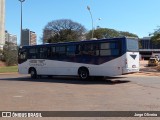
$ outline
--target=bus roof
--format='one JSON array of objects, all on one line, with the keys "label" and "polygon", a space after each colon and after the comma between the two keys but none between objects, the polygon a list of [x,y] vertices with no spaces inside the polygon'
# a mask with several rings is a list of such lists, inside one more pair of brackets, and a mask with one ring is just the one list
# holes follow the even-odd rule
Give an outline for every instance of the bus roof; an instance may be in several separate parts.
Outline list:
[{"label": "bus roof", "polygon": [[59,45],[73,44],[85,43],[88,43],[93,42],[94,43],[106,41],[120,40],[123,40],[129,38],[129,39],[133,38],[131,39],[136,39],[138,38],[130,37],[116,37],[114,38],[107,38],[103,39],[91,40],[87,40],[77,41],[65,42],[51,43],[47,43],[38,45],[26,46],[20,46],[20,48],[36,47],[38,47],[45,46],[43,45],[50,47],[48,46]]}]

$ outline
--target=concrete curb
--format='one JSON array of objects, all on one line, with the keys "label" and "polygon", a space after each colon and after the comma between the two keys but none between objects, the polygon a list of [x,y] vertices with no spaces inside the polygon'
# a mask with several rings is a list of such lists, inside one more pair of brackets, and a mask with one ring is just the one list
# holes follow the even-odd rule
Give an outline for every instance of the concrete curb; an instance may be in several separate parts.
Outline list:
[{"label": "concrete curb", "polygon": [[133,75],[137,75],[150,76],[160,76],[160,72],[138,72],[140,73],[136,73]]},{"label": "concrete curb", "polygon": [[20,74],[17,72],[9,72],[5,73],[0,73],[0,75],[13,74]]}]

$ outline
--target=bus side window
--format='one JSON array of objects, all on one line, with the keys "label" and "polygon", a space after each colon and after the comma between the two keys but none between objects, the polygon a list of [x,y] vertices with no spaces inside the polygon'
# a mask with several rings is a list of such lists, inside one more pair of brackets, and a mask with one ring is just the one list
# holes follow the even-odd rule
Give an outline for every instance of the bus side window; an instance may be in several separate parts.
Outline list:
[{"label": "bus side window", "polygon": [[100,48],[100,55],[102,56],[106,56],[119,55],[119,51],[118,46],[116,43],[112,42],[110,43],[101,43]]},{"label": "bus side window", "polygon": [[111,54],[111,50],[100,50],[100,55],[103,56],[110,56]]},{"label": "bus side window", "polygon": [[64,46],[57,46],[56,49],[56,57],[61,58],[65,57],[66,55],[66,47]]},{"label": "bus side window", "polygon": [[94,44],[93,45],[94,56],[99,56],[99,44],[96,43]]},{"label": "bus side window", "polygon": [[87,44],[80,44],[79,48],[81,56],[82,55],[88,55],[89,54],[89,50],[90,48],[88,47],[91,47]]},{"label": "bus side window", "polygon": [[53,59],[56,55],[56,48],[55,47],[51,47],[51,56]]},{"label": "bus side window", "polygon": [[88,54],[90,56],[95,56],[96,54],[95,50],[94,49],[94,44],[87,44],[87,46],[88,50],[87,48]]},{"label": "bus side window", "polygon": [[79,47],[79,48],[81,55],[85,55],[94,56],[98,56],[99,54],[99,45],[97,44],[91,44],[87,43],[89,44],[81,44]]},{"label": "bus side window", "polygon": [[29,58],[32,59],[36,59],[38,55],[38,50],[35,48],[31,48],[33,49],[29,49]]},{"label": "bus side window", "polygon": [[47,49],[47,57],[50,58],[51,58],[51,48],[49,46]]},{"label": "bus side window", "polygon": [[27,59],[27,52],[21,52],[19,53],[19,57],[22,61],[23,60]]},{"label": "bus side window", "polygon": [[71,57],[69,56],[75,56],[76,52],[76,46],[74,45],[69,45],[71,46],[67,46],[67,56]]},{"label": "bus side window", "polygon": [[40,59],[44,59],[47,58],[48,54],[47,48],[46,47],[42,47],[41,49],[40,47]]},{"label": "bus side window", "polygon": [[80,51],[79,49],[79,45],[75,45],[76,49],[75,47],[75,55],[79,55]]}]

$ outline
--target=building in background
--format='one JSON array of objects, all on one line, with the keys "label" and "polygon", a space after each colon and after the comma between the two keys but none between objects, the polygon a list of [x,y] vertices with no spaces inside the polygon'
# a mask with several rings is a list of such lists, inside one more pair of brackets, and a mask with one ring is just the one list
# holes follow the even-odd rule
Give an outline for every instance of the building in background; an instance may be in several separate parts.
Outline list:
[{"label": "building in background", "polygon": [[28,29],[23,29],[22,32],[22,41],[21,45],[23,46],[30,45],[36,45],[37,44],[36,40],[37,42],[37,36],[35,32],[31,31]]},{"label": "building in background", "polygon": [[151,37],[143,37],[145,38],[141,38],[139,42],[140,42],[140,47],[139,51],[142,59],[149,59],[152,55],[154,53],[160,53],[160,45],[158,45],[154,44],[151,40]]},{"label": "building in background", "polygon": [[52,30],[44,30],[43,33],[43,41],[45,44],[48,40],[49,39],[55,35],[54,31]]},{"label": "building in background", "polygon": [[144,37],[140,39],[141,49],[160,49],[160,45],[156,44],[158,45],[154,44],[151,40],[151,37]]},{"label": "building in background", "polygon": [[5,43],[5,0],[0,0],[0,49],[3,49],[3,47]]},{"label": "building in background", "polygon": [[17,46],[17,36],[9,33],[6,31],[5,32],[5,42],[7,42],[11,43],[16,46]]}]

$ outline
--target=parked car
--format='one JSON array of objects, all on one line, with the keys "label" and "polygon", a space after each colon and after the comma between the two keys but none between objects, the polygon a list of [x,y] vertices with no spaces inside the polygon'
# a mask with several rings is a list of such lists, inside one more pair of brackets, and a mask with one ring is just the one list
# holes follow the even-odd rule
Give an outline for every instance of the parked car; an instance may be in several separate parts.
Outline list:
[{"label": "parked car", "polygon": [[159,64],[159,60],[155,57],[151,57],[153,58],[150,58],[148,62],[148,66],[158,66]]}]

